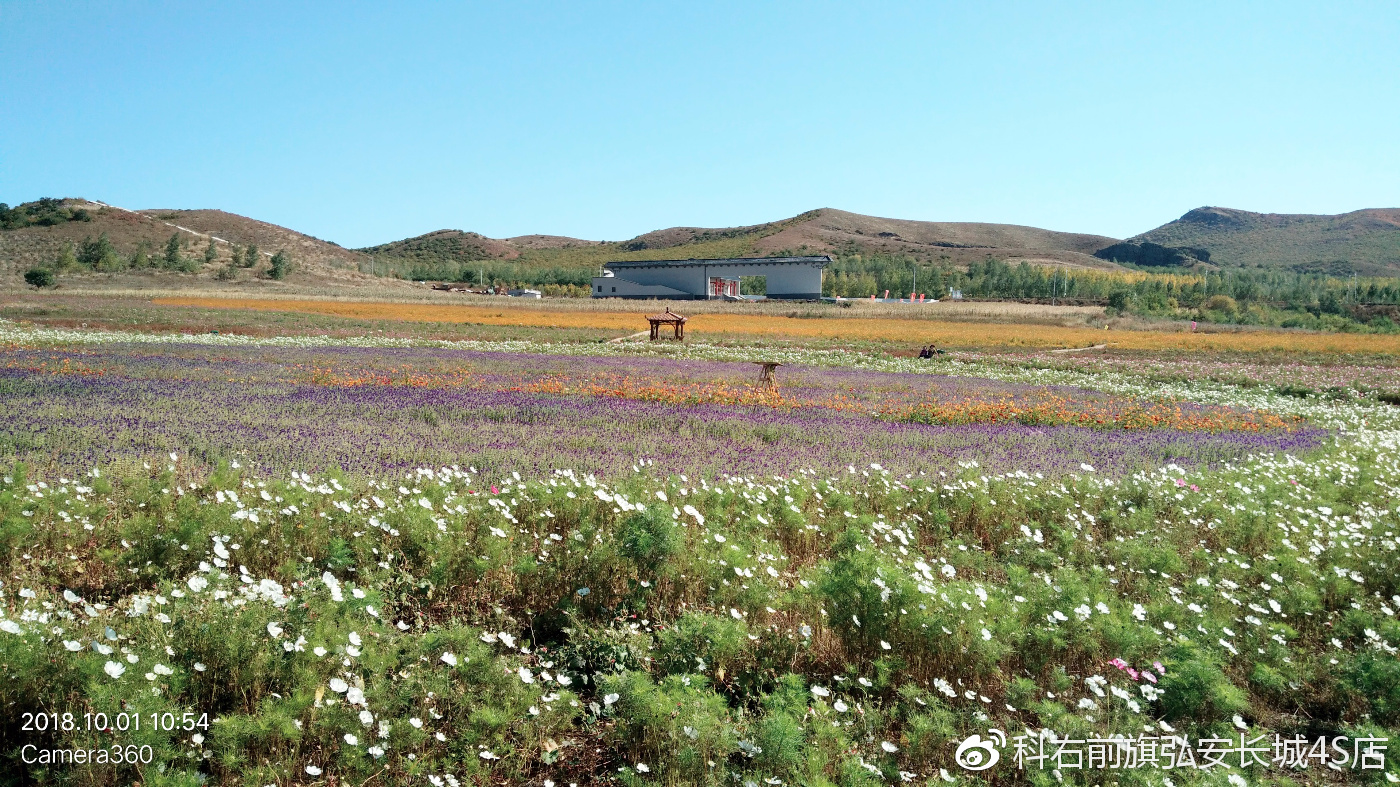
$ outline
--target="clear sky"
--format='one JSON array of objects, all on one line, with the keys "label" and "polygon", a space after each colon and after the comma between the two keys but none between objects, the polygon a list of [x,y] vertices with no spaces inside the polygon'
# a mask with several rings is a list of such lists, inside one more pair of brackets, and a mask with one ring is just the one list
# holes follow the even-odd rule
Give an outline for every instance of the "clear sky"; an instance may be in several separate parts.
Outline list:
[{"label": "clear sky", "polygon": [[280,224],[355,248],[449,227],[500,237],[537,232],[616,241],[668,225],[726,226],[764,222],[825,205],[872,215],[925,220],[1005,222],[1123,237],[1150,229],[1200,205],[1218,205],[1267,212],[1335,212],[1400,205],[1400,7],[1392,0],[1374,2],[902,3],[239,3],[0,2],[0,200],[13,204],[45,196],[82,196],[132,208],[219,208]]}]

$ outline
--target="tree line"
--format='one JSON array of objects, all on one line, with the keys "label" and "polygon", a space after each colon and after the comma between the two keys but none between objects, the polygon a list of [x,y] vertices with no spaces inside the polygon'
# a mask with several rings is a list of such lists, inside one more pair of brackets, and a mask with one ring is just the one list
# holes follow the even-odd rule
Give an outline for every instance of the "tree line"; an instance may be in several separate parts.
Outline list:
[{"label": "tree line", "polygon": [[[154,251],[141,242],[130,253],[122,254],[104,232],[96,237],[88,236],[76,244],[66,244],[49,264],[36,266],[25,273],[27,283],[40,287],[52,286],[60,274],[79,272],[113,273],[128,271],[161,270],[174,272],[197,273],[206,266],[217,263],[220,255],[215,242],[211,237],[200,251],[193,243],[187,245],[179,231],[173,233],[160,250]],[[246,245],[230,244],[231,260],[217,270],[217,279],[226,280],[236,279],[238,269],[258,269],[262,253],[254,243]],[[293,269],[292,261],[285,251],[280,250],[270,257],[267,268],[255,272],[275,280],[284,279]]]}]

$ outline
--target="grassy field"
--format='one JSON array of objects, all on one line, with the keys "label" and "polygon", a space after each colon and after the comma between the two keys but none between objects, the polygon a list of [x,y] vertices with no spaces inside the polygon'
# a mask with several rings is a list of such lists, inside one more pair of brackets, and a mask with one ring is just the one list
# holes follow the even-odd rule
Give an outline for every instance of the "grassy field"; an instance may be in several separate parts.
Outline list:
[{"label": "grassy field", "polygon": [[[1093,327],[1097,314],[1023,310],[1021,323],[996,322],[972,303],[947,319],[897,319],[895,307],[697,304],[688,343],[612,342],[655,304],[445,304],[430,294],[418,302],[16,296],[0,301],[0,670],[0,784],[149,785],[852,785],[1364,785],[1400,781],[1386,747],[1400,730],[1400,410],[1391,337],[1256,331],[1214,334]],[[932,362],[895,353],[931,340],[959,349]],[[780,360],[777,391],[757,385],[752,360]],[[40,759],[39,751],[104,752],[81,764]],[[1053,353],[1107,337],[1115,344],[1089,352]]]},{"label": "grassy field", "polygon": [[[867,316],[864,309],[841,310],[833,306],[772,306],[765,313],[752,314],[735,311],[695,314],[686,325],[687,333],[701,340],[746,336],[800,339],[904,341],[917,345],[932,343],[955,348],[996,347],[1078,348],[1110,343],[1116,348],[1140,350],[1363,353],[1400,354],[1400,336],[1261,331],[1195,332],[1176,330],[1109,330],[1038,323],[1050,314],[1082,317],[1086,310],[1053,312],[1050,307],[972,306],[1027,318],[1012,324],[959,321],[954,310],[938,312],[942,304],[906,308],[928,310],[929,318],[916,320],[891,316]],[[625,332],[646,327],[644,316],[661,305],[617,303],[589,304],[594,308],[556,309],[553,302],[524,308],[508,303],[490,306],[293,300],[161,298],[157,304],[323,314],[367,319],[478,324],[548,328],[586,328]],[[676,303],[675,311],[682,312],[687,305]]]}]

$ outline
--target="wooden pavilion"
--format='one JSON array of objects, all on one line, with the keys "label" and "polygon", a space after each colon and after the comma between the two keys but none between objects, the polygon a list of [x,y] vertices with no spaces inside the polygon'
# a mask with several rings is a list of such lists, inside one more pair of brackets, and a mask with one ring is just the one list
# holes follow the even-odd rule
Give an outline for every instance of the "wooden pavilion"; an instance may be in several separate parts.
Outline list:
[{"label": "wooden pavilion", "polygon": [[663,325],[669,325],[673,327],[674,339],[679,340],[684,340],[684,325],[688,318],[674,313],[667,307],[664,313],[652,315],[647,318],[650,324],[650,341],[657,341],[660,337],[660,332]]}]

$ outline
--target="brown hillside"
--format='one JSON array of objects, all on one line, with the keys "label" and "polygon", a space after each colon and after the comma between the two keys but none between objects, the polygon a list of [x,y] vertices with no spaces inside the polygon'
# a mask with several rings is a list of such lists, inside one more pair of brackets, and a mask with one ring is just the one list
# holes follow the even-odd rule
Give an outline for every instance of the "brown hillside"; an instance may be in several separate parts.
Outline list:
[{"label": "brown hillside", "polygon": [[1115,243],[1115,239],[1096,235],[1059,232],[1017,225],[959,222],[930,222],[872,217],[829,208],[810,212],[811,218],[760,239],[755,246],[759,253],[805,248],[822,251],[843,251],[903,253],[924,257],[947,257],[957,264],[992,255],[1003,259],[1098,268],[1115,267],[1091,256],[1093,251]]},{"label": "brown hillside", "polygon": [[231,260],[232,243],[241,246],[256,244],[262,253],[260,267],[265,268],[270,254],[285,250],[294,261],[295,278],[311,282],[328,279],[350,283],[362,277],[356,270],[364,255],[280,226],[217,210],[129,210],[86,199],[66,199],[63,206],[86,209],[91,221],[72,221],[52,226],[29,226],[0,232],[0,275],[21,273],[31,267],[49,264],[58,257],[65,245],[75,247],[84,240],[106,234],[120,254],[127,257],[143,246],[152,257],[159,254],[172,234],[180,234],[184,255],[201,260],[212,235],[217,253],[216,262],[202,267],[201,274],[209,276]]},{"label": "brown hillside", "polygon": [[507,241],[519,249],[546,249],[584,247],[600,245],[600,241],[586,240],[563,236],[532,234],[508,238]]}]

